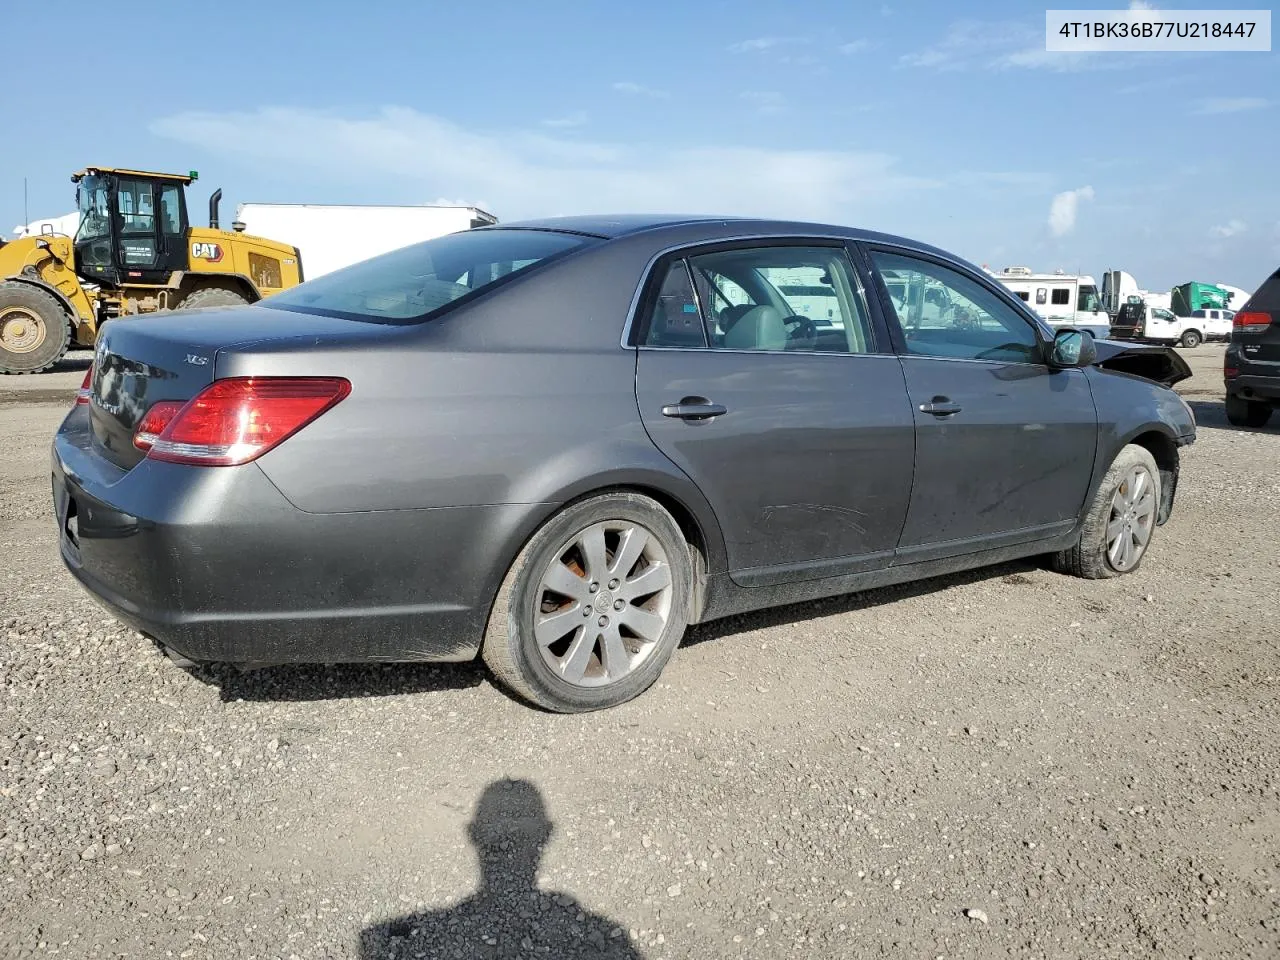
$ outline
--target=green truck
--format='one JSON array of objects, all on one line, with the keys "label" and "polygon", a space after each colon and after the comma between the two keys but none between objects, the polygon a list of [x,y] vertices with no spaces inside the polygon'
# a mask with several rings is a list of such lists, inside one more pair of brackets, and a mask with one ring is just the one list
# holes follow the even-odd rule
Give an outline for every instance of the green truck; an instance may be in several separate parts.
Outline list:
[{"label": "green truck", "polygon": [[1218,285],[1198,282],[1188,282],[1173,288],[1171,292],[1171,309],[1176,316],[1183,317],[1191,316],[1195,311],[1205,309],[1230,309],[1229,304],[1232,294]]}]

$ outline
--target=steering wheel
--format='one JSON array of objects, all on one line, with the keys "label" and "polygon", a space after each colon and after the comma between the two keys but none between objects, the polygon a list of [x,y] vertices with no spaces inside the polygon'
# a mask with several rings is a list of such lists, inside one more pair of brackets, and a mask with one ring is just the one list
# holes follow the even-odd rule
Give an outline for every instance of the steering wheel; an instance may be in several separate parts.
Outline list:
[{"label": "steering wheel", "polygon": [[787,339],[791,341],[816,339],[817,333],[816,322],[811,318],[793,314],[783,319],[783,323],[789,327]]}]

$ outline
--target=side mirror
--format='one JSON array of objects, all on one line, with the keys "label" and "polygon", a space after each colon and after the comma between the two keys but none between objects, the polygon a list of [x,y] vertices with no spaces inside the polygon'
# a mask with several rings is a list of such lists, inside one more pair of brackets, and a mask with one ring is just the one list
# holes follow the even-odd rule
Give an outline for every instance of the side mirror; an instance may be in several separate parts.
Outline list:
[{"label": "side mirror", "polygon": [[1070,328],[1058,329],[1049,351],[1049,366],[1056,368],[1077,368],[1090,366],[1097,361],[1097,349],[1092,335],[1086,332]]}]

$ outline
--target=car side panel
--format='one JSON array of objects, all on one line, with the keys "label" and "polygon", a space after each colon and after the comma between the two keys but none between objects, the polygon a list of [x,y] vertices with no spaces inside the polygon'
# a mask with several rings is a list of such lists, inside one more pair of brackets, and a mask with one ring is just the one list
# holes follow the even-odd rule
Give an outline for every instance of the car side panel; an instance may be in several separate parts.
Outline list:
[{"label": "car side panel", "polygon": [[[981,537],[999,537],[1015,531],[1045,531],[1054,524],[1074,525],[1086,497],[1097,440],[1096,413],[1087,378],[1080,370],[1053,371],[1041,364],[943,360],[921,356],[901,357],[917,422],[916,477],[909,514],[899,547],[899,563],[923,558],[936,552],[960,552],[981,547]],[[961,406],[959,413],[938,418],[920,410],[937,396],[944,396]]]}]

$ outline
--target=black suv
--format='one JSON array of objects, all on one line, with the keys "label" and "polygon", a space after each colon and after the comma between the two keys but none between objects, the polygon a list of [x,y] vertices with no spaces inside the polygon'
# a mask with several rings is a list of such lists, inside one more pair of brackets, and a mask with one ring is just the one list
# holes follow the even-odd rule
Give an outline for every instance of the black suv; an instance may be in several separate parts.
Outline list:
[{"label": "black suv", "polygon": [[1231,338],[1224,360],[1224,374],[1226,389],[1226,413],[1230,424],[1257,428],[1266,425],[1276,407],[1280,405],[1280,270],[1276,270],[1234,316]]}]

